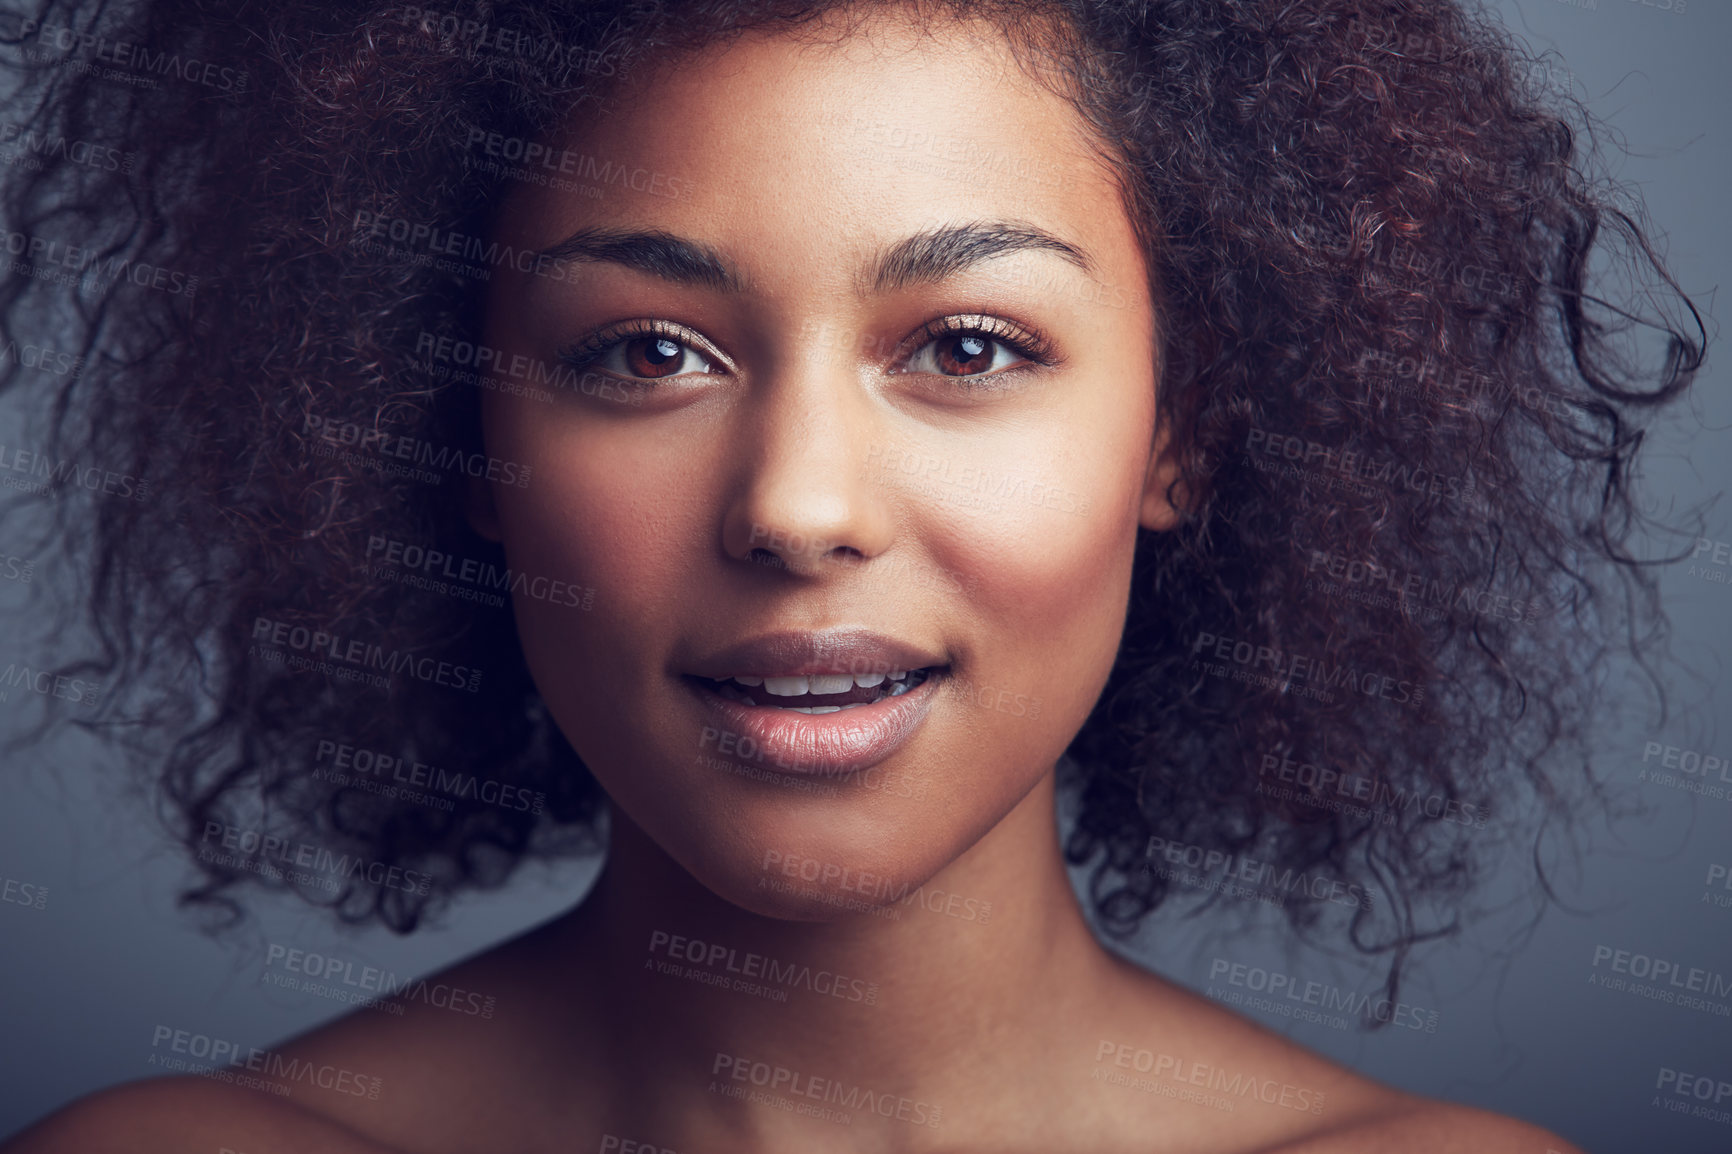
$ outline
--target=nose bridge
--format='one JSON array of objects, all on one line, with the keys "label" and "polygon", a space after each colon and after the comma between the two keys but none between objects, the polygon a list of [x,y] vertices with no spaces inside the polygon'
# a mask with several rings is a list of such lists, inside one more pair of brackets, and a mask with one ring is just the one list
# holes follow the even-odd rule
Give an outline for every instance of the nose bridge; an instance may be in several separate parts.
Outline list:
[{"label": "nose bridge", "polygon": [[864,455],[875,438],[876,411],[851,360],[818,343],[798,338],[778,353],[751,384],[748,396],[749,417],[739,425],[743,476],[723,529],[728,554],[740,559],[764,561],[772,556],[782,567],[812,576],[839,560],[859,560],[875,556],[888,545],[890,518],[864,473]]}]

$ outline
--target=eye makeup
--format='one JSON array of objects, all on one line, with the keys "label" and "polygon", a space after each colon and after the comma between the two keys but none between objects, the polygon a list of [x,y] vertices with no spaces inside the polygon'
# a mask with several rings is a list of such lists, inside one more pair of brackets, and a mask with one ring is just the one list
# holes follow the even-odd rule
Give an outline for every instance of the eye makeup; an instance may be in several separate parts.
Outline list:
[{"label": "eye makeup", "polygon": [[[897,345],[891,357],[890,373],[929,375],[960,382],[978,382],[1035,366],[1048,367],[1058,363],[1052,341],[1039,331],[1002,317],[983,314],[957,314],[931,319]],[[605,371],[627,383],[644,384],[686,376],[723,374],[737,369],[730,359],[699,333],[685,325],[663,319],[645,318],[610,324],[558,351],[560,361],[575,368]]]}]

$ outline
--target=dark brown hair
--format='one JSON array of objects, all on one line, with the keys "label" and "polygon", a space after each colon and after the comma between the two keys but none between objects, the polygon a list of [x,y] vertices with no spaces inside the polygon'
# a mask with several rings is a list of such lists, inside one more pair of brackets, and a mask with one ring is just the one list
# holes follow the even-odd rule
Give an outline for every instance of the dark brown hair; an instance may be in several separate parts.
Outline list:
[{"label": "dark brown hair", "polygon": [[[1105,932],[1128,935],[1196,866],[1249,860],[1299,930],[1342,912],[1357,947],[1393,956],[1449,926],[1491,830],[1517,814],[1563,814],[1582,789],[1595,670],[1620,643],[1651,644],[1663,631],[1652,579],[1626,552],[1639,519],[1630,484],[1643,421],[1686,388],[1702,358],[1701,324],[1656,260],[1633,208],[1595,174],[1581,114],[1489,17],[1440,0],[1053,0],[1039,9],[958,1],[925,8],[999,21],[1037,74],[1057,78],[1120,169],[1159,293],[1165,359],[1159,407],[1180,447],[1182,526],[1139,540],[1129,621],[1112,679],[1066,759],[1070,861],[1090,868],[1092,909]],[[338,0],[221,4],[184,1],[49,6],[11,34],[29,133],[119,150],[113,167],[42,145],[4,180],[5,228],[26,238],[1,289],[7,338],[42,332],[86,359],[57,393],[50,457],[148,480],[145,496],[66,503],[67,552],[89,562],[88,607],[102,652],[68,668],[103,678],[102,724],[129,740],[189,848],[208,847],[211,826],[241,827],[424,875],[421,888],[347,882],[321,898],[346,917],[411,930],[430,904],[467,887],[500,885],[526,856],[594,849],[605,798],[537,701],[507,609],[378,580],[369,545],[388,538],[505,570],[502,555],[465,525],[457,470],[419,479],[383,472],[376,457],[331,451],[331,428],[468,455],[480,450],[476,384],[429,352],[429,333],[474,352],[484,278],[417,241],[433,231],[470,253],[519,169],[486,158],[475,140],[537,141],[562,120],[609,97],[622,77],[752,28],[809,29],[836,4],[780,2],[456,2],[439,10]],[[398,677],[384,693],[250,654],[259,621],[445,662],[452,678]],[[447,788],[432,806],[316,776],[322,742],[427,764],[497,795]],[[238,884],[278,885],[243,846],[203,858],[188,901],[229,911]],[[87,248],[81,289],[54,277],[33,237]],[[1644,373],[1620,342],[1639,327],[1665,339],[1659,363]],[[1596,296],[1589,263],[1605,260],[1637,312]],[[10,390],[38,381],[13,359],[0,372]]]}]

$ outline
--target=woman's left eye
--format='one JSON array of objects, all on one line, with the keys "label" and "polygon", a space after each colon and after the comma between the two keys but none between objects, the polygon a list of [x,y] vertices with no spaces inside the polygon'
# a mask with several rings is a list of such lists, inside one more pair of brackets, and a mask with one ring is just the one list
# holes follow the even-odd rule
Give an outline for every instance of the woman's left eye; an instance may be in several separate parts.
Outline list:
[{"label": "woman's left eye", "polygon": [[662,379],[693,373],[711,373],[715,371],[710,361],[695,349],[681,341],[662,335],[651,334],[630,337],[615,342],[594,358],[591,364],[624,377],[643,379]]},{"label": "woman's left eye", "polygon": [[954,377],[977,376],[1030,362],[1030,358],[1022,355],[1003,340],[982,332],[960,331],[941,335],[918,348],[906,363],[905,372],[921,372]]}]

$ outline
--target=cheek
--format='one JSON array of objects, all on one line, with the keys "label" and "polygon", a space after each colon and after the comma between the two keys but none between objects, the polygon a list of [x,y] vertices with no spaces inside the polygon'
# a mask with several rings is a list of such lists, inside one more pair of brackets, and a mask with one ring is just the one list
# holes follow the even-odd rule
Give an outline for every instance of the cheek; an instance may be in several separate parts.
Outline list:
[{"label": "cheek", "polygon": [[[490,452],[510,451],[533,468],[526,487],[493,489],[509,560],[520,568],[572,574],[597,590],[594,609],[610,617],[636,616],[677,575],[682,542],[692,542],[699,514],[694,480],[677,454],[658,454],[653,446],[634,440],[628,453],[617,451],[612,440],[591,430],[569,414],[525,411],[507,404],[487,428]],[[692,501],[682,501],[681,494],[694,494]]]},{"label": "cheek", "polygon": [[665,650],[660,630],[676,617],[686,570],[693,562],[705,522],[696,499],[682,501],[681,494],[699,493],[682,462],[635,445],[629,460],[619,458],[608,441],[568,415],[539,408],[527,413],[507,403],[490,415],[487,436],[490,452],[510,452],[531,466],[531,482],[522,488],[496,486],[493,491],[507,561],[514,571],[547,576],[594,590],[587,610],[519,596],[514,603],[517,631],[533,677],[579,753],[607,727],[596,724],[623,709],[625,688],[658,671],[657,659]]},{"label": "cheek", "polygon": [[969,637],[974,659],[960,666],[955,686],[961,721],[970,733],[966,744],[983,755],[980,764],[991,773],[1019,764],[1031,773],[1043,773],[1087,718],[1108,674],[1122,634],[1135,524],[1091,502],[1087,514],[1020,509],[992,534],[1001,544],[990,565],[979,567]]},{"label": "cheek", "polygon": [[949,468],[908,493],[937,557],[969,591],[964,600],[973,616],[968,632],[977,651],[981,675],[998,679],[995,688],[1040,696],[1080,725],[1109,670],[1122,632],[1152,418],[1129,404],[1129,420],[1118,406],[1075,406],[1063,419],[1045,422],[1019,436],[952,447]]}]

